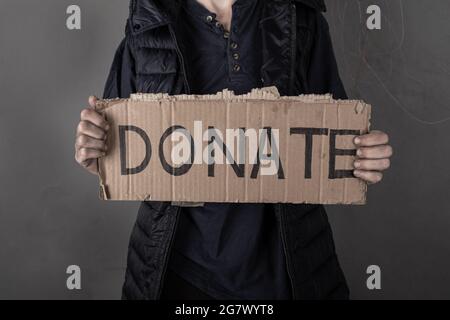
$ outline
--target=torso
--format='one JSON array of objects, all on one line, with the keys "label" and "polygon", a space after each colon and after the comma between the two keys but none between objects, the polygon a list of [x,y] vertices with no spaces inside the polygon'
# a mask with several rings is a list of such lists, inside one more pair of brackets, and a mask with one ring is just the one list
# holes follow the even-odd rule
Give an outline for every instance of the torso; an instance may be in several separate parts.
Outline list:
[{"label": "torso", "polygon": [[[220,299],[289,299],[291,295],[278,223],[272,206],[261,204],[208,204],[203,207],[195,208],[184,208],[181,213],[171,262],[169,268],[211,296]],[[260,71],[262,64],[259,22],[262,7],[259,0],[237,1],[233,6],[233,16],[229,33],[217,20],[217,16],[193,0],[187,0],[187,6],[182,10],[180,22],[180,42],[186,60],[187,74],[192,94],[212,94],[227,88],[238,94],[248,93],[253,88],[262,86]]]}]

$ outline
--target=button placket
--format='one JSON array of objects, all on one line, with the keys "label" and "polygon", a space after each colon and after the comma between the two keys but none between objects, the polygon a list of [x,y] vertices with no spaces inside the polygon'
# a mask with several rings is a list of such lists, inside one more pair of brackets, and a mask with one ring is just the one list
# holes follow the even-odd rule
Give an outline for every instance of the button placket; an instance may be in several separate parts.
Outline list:
[{"label": "button placket", "polygon": [[240,55],[238,51],[237,50],[239,46],[238,45],[236,41],[231,41],[230,45],[232,58],[234,62],[233,69],[234,72],[236,73],[241,71],[241,67],[239,63],[238,62],[240,59]]},{"label": "button placket", "polygon": [[228,54],[230,63],[230,67],[234,74],[235,73],[239,73],[242,69],[241,65],[239,63],[240,58],[240,54],[237,49],[239,48],[238,44],[236,40],[236,36],[238,28],[237,23],[239,15],[239,13],[233,10],[233,22],[229,32],[224,33],[224,38],[228,40]]}]

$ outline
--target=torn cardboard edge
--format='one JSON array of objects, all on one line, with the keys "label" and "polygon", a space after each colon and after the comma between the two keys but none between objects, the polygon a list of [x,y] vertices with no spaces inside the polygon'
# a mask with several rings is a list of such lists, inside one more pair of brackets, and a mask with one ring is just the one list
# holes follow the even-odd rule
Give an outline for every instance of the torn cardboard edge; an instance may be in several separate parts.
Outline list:
[{"label": "torn cardboard edge", "polygon": [[264,87],[266,88],[254,89],[247,94],[235,95],[233,91],[226,89],[216,94],[204,95],[189,95],[185,94],[181,95],[171,95],[164,93],[139,93],[131,94],[129,98],[103,99],[97,100],[95,108],[98,111],[103,111],[104,109],[112,107],[117,104],[126,101],[152,102],[159,101],[202,101],[206,100],[209,101],[226,100],[232,102],[236,102],[249,100],[288,101],[296,101],[306,103],[329,103],[356,104],[355,111],[357,113],[361,113],[369,105],[359,100],[342,100],[334,99],[331,94],[327,94],[321,95],[311,94],[295,96],[280,96],[278,89],[275,87]]},{"label": "torn cardboard edge", "polygon": [[[133,112],[142,113],[142,118],[146,118],[144,105],[150,104],[160,112],[164,113],[168,109],[173,109],[174,105],[184,104],[192,108],[192,101],[200,104],[205,101],[221,104],[226,101],[226,106],[235,103],[247,103],[257,102],[277,104],[291,103],[300,108],[304,105],[314,105],[321,109],[328,105],[353,110],[354,115],[366,115],[366,121],[361,122],[361,133],[367,132],[370,128],[371,106],[359,100],[336,100],[332,98],[331,94],[321,95],[280,96],[278,90],[274,87],[260,89],[254,89],[250,93],[242,95],[235,95],[232,91],[224,90],[213,95],[184,95],[150,94],[139,93],[131,95],[129,99],[120,99],[98,100],[95,109],[106,114],[108,119],[117,117],[117,122],[128,121],[134,122],[127,112],[125,117],[123,112],[115,109],[131,108]],[[99,160],[99,175],[101,192],[100,197],[107,200],[169,201],[178,206],[199,206],[206,202],[231,202],[235,203],[246,202],[246,199],[240,199],[238,195],[229,198],[228,189],[225,191],[227,199],[199,199],[198,195],[191,198],[181,188],[176,192],[172,190],[164,196],[159,196],[158,191],[153,186],[153,191],[147,190],[136,191],[135,186],[131,186],[131,180],[137,176],[124,178],[117,176],[120,165],[119,149],[115,146],[113,154]],[[318,182],[320,187],[318,200],[300,199],[288,201],[286,196],[268,201],[261,195],[257,200],[267,203],[310,203],[333,204],[366,204],[367,185],[362,182],[355,184],[355,179],[348,179],[353,181],[344,183],[342,190],[338,191],[346,194],[350,185],[350,192],[360,195],[349,201],[344,194],[344,200],[328,198],[322,194],[322,180]],[[166,184],[174,185],[177,178],[162,178],[161,173],[156,173],[162,182],[165,179]],[[230,170],[226,169],[223,176],[215,179],[225,179],[228,184]],[[323,118],[313,121],[315,126],[325,122],[325,111],[323,111]],[[117,185],[128,185],[128,190],[124,191]],[[325,163],[323,154],[321,156],[321,165]],[[341,121],[338,110],[337,123]],[[324,149],[324,142],[322,138],[321,149]],[[203,179],[196,173],[196,179]],[[153,166],[154,173],[159,170]],[[284,187],[285,191],[289,192],[289,188]],[[210,192],[207,187],[203,192]],[[127,140],[132,146],[134,142]],[[146,127],[145,122],[140,125]],[[307,183],[302,182],[305,188]],[[260,189],[263,189],[261,181]],[[158,188],[164,184],[158,184]],[[150,186],[146,185],[143,189]],[[245,192],[247,197],[247,188]]]}]

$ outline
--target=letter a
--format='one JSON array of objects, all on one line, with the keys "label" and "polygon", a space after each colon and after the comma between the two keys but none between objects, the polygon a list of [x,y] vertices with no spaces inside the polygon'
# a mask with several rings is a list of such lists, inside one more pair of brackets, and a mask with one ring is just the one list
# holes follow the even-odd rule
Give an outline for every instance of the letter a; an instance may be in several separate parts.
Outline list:
[{"label": "letter a", "polygon": [[69,290],[81,290],[81,270],[79,266],[75,265],[72,265],[67,268],[66,273],[71,275],[67,278],[66,285]]},{"label": "letter a", "polygon": [[371,290],[380,290],[381,288],[381,270],[379,266],[375,265],[370,265],[367,269],[366,273],[371,275],[367,278],[366,284],[368,289]]},{"label": "letter a", "polygon": [[66,22],[67,29],[72,30],[81,30],[81,10],[79,6],[77,5],[71,5],[67,8],[66,13],[70,15],[67,19]]},{"label": "letter a", "polygon": [[367,8],[367,14],[371,14],[370,15],[367,20],[367,28],[370,30],[380,30],[381,28],[381,10],[379,6],[377,5],[372,5]]}]

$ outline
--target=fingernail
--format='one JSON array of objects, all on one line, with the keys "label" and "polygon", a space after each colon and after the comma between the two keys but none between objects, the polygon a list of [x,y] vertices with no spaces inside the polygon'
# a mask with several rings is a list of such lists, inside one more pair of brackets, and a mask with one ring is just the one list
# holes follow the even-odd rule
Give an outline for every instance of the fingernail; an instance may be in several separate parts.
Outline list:
[{"label": "fingernail", "polygon": [[107,131],[110,129],[110,125],[108,123],[105,128],[106,132]]},{"label": "fingernail", "polygon": [[360,149],[357,150],[357,155],[360,156],[364,155],[363,154],[362,150]]},{"label": "fingernail", "polygon": [[353,171],[354,176],[359,177],[360,175],[360,171],[356,170]]},{"label": "fingernail", "polygon": [[358,137],[357,136],[354,140],[354,144],[359,145],[361,143],[361,139]]},{"label": "fingernail", "polygon": [[356,168],[360,168],[361,164],[359,161],[355,161],[354,163],[354,167]]}]

